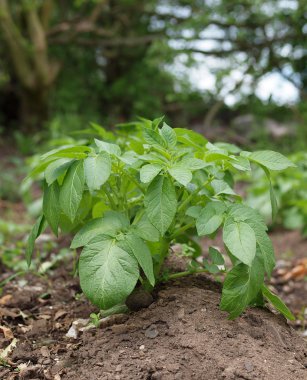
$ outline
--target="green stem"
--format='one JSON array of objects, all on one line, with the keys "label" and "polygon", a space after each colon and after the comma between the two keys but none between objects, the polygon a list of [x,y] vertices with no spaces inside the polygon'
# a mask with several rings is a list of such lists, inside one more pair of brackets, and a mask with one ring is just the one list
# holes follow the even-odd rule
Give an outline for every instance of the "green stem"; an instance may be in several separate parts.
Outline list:
[{"label": "green stem", "polygon": [[185,225],[178,229],[179,230],[174,231],[174,232],[171,236],[171,240],[172,240],[176,237],[180,235],[182,233],[191,228],[195,226],[195,222],[191,222],[191,223]]}]

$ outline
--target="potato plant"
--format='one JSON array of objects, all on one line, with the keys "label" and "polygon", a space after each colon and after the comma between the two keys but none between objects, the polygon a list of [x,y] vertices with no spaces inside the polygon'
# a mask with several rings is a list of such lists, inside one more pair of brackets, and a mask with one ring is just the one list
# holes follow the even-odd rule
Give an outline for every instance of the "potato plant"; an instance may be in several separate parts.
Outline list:
[{"label": "potato plant", "polygon": [[[220,309],[228,312],[230,318],[238,317],[248,305],[264,305],[264,300],[268,300],[289,319],[293,317],[290,311],[264,284],[265,278],[270,278],[275,262],[272,244],[267,234],[265,222],[257,211],[245,205],[234,189],[233,174],[239,171],[251,172],[251,163],[261,167],[265,171],[270,185],[270,171],[285,169],[294,165],[285,157],[273,151],[246,152],[233,145],[220,143],[212,144],[201,135],[187,129],[170,127],[160,118],[151,122],[142,118],[140,122],[119,125],[114,133],[106,132],[102,127],[92,125],[99,137],[81,145],[64,146],[44,154],[29,177],[44,173],[44,189],[42,214],[35,224],[29,237],[26,255],[30,266],[35,240],[48,225],[56,236],[60,232],[72,232],[74,236],[70,246],[74,249],[83,247],[79,260],[78,269],[82,290],[92,303],[105,310],[122,303],[137,288],[142,288],[150,292],[158,282],[200,272],[225,272]],[[171,245],[177,242],[183,243],[190,249],[191,263],[186,271],[168,275],[164,263],[170,252]],[[201,259],[201,251],[196,242],[196,236],[213,238],[221,228],[226,251],[232,264],[227,269],[222,254],[214,247],[209,248],[209,261]],[[276,204],[272,188],[270,189],[274,214],[276,211]]]}]

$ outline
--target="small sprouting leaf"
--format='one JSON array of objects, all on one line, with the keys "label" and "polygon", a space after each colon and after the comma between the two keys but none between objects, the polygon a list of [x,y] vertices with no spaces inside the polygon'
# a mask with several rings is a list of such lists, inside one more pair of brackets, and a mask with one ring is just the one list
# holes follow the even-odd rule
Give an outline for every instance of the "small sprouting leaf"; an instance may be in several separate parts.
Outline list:
[{"label": "small sprouting leaf", "polygon": [[165,123],[163,123],[163,125],[161,129],[159,131],[160,134],[164,139],[167,143],[168,147],[173,148],[175,147],[177,142],[177,138],[176,134],[172,128]]},{"label": "small sprouting leaf", "polygon": [[169,174],[178,182],[184,186],[188,186],[186,185],[191,182],[192,178],[192,174],[191,170],[187,168],[183,165],[180,163],[175,163],[172,167],[168,169]]},{"label": "small sprouting leaf", "polygon": [[295,167],[295,164],[294,164],[287,158],[281,154],[280,153],[268,150],[263,150],[265,151],[257,151],[247,156],[247,158],[251,161],[255,162],[271,170],[282,170],[286,169],[290,167]]},{"label": "small sprouting leaf", "polygon": [[124,240],[119,242],[119,246],[125,250],[131,253],[137,260],[144,273],[148,279],[151,285],[154,286],[155,280],[153,269],[153,263],[151,253],[149,249],[142,239],[134,234],[130,233],[125,236]]},{"label": "small sprouting leaf", "polygon": [[261,288],[263,296],[282,314],[288,319],[293,321],[294,319],[295,321],[295,317],[289,309],[278,296],[274,294],[264,285],[263,284]]},{"label": "small sprouting leaf", "polygon": [[232,268],[225,278],[222,294],[221,305],[220,304],[221,310],[228,311],[230,319],[233,319],[240,315],[244,310],[257,296],[264,279],[264,271],[262,262],[260,257],[256,256],[251,267],[241,263]]},{"label": "small sprouting leaf", "polygon": [[44,216],[42,214],[37,220],[32,229],[30,233],[27,241],[26,252],[25,254],[28,267],[30,267],[35,243],[35,241],[37,238],[43,231],[46,228],[47,224]]},{"label": "small sprouting leaf", "polygon": [[126,216],[120,213],[112,211],[107,211],[104,217],[91,220],[81,228],[75,236],[71,244],[70,248],[77,248],[85,245],[92,239],[99,234],[109,235],[114,237],[117,233],[126,229],[129,227],[129,221]]},{"label": "small sprouting leaf", "polygon": [[86,245],[81,254],[79,264],[80,285],[85,295],[97,306],[102,309],[107,309],[125,301],[126,297],[132,292],[139,278],[139,270],[138,263],[135,257],[119,246],[114,239],[104,235],[98,235]]},{"label": "small sprouting leaf", "polygon": [[146,212],[148,217],[150,221],[158,230],[162,236],[166,232],[172,222],[175,215],[176,214],[177,204],[176,192],[173,184],[170,178],[159,175],[152,181],[147,190],[144,201]]},{"label": "small sprouting leaf", "polygon": [[99,150],[99,152],[106,152],[110,154],[110,155],[119,156],[121,155],[121,151],[120,147],[116,144],[106,142],[96,139],[94,139],[95,143]]},{"label": "small sprouting leaf", "polygon": [[82,197],[83,192],[84,188],[84,170],[82,161],[77,161],[70,167],[65,178],[62,186],[60,190],[59,200],[61,208],[66,216],[73,222],[77,213]]},{"label": "small sprouting leaf", "polygon": [[223,215],[226,210],[225,205],[221,202],[210,202],[203,208],[199,215],[197,219],[196,224],[197,231],[199,236],[209,235],[215,232],[219,228],[223,221]]},{"label": "small sprouting leaf", "polygon": [[111,171],[111,162],[109,154],[105,152],[101,152],[95,156],[91,156],[87,157],[84,161],[85,180],[90,192],[97,190],[107,181],[110,175]]},{"label": "small sprouting leaf", "polygon": [[237,258],[243,263],[249,266],[251,266],[256,253],[256,239],[254,230],[245,222],[235,222],[230,218],[226,220],[223,230],[223,240],[225,244],[233,256]]},{"label": "small sprouting leaf", "polygon": [[60,193],[59,186],[57,182],[53,182],[49,187],[46,183],[44,188],[43,205],[43,213],[46,219],[54,234],[58,237],[58,230],[60,215],[59,194]]},{"label": "small sprouting leaf", "polygon": [[140,178],[141,182],[145,183],[149,183],[150,182],[159,174],[162,169],[162,166],[158,164],[149,164],[142,166],[142,168],[140,170]]}]

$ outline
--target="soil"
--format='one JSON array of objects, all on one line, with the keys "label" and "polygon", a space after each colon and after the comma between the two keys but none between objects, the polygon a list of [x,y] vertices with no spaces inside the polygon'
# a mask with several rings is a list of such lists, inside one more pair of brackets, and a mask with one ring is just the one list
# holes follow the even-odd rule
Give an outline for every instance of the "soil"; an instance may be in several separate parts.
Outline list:
[{"label": "soil", "polygon": [[6,348],[14,336],[17,340],[16,346],[6,360],[7,367],[0,367],[0,379],[92,380],[117,379],[230,379],[307,380],[307,344],[298,334],[281,316],[275,315],[266,309],[250,309],[240,317],[233,321],[228,321],[226,312],[219,311],[220,285],[207,277],[202,275],[187,278],[161,286],[154,295],[154,302],[146,309],[127,315],[119,315],[103,319],[102,327],[86,330],[73,337],[65,336],[75,320],[82,325],[92,311],[97,311],[81,296],[77,279],[72,278],[71,274],[61,266],[46,277],[41,278],[30,275],[25,278],[16,279],[7,284],[0,300],[1,325],[6,328],[0,336],[0,349]]}]

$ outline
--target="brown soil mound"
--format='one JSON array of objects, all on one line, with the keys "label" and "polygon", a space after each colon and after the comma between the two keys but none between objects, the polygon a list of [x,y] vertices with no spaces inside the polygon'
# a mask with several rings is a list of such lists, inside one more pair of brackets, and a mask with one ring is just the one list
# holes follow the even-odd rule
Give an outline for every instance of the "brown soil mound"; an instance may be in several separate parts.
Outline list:
[{"label": "brown soil mound", "polygon": [[[92,329],[81,333],[77,339],[67,338],[65,334],[74,319],[87,317],[91,310],[86,300],[76,300],[74,296],[77,290],[74,281],[58,277],[52,285],[45,282],[40,284],[33,279],[33,288],[39,293],[19,298],[24,302],[16,302],[16,297],[8,300],[3,308],[7,315],[3,320],[11,328],[18,340],[17,345],[10,358],[14,366],[24,362],[24,369],[18,374],[13,372],[13,367],[0,369],[0,379],[95,380],[116,379],[163,379],[190,379],[307,380],[307,344],[286,322],[283,317],[274,315],[269,310],[251,309],[234,321],[227,320],[227,314],[219,310],[220,286],[204,276],[195,276],[171,283],[157,291],[155,302],[148,308],[132,314],[125,318],[115,318],[113,325],[98,329]],[[32,318],[23,322],[20,316],[15,319],[16,307],[23,308],[24,312],[29,314],[32,309]],[[43,300],[40,295],[50,288],[50,298]],[[12,292],[14,285],[7,287],[7,294]],[[22,296],[24,291],[20,291],[17,295]]]}]

